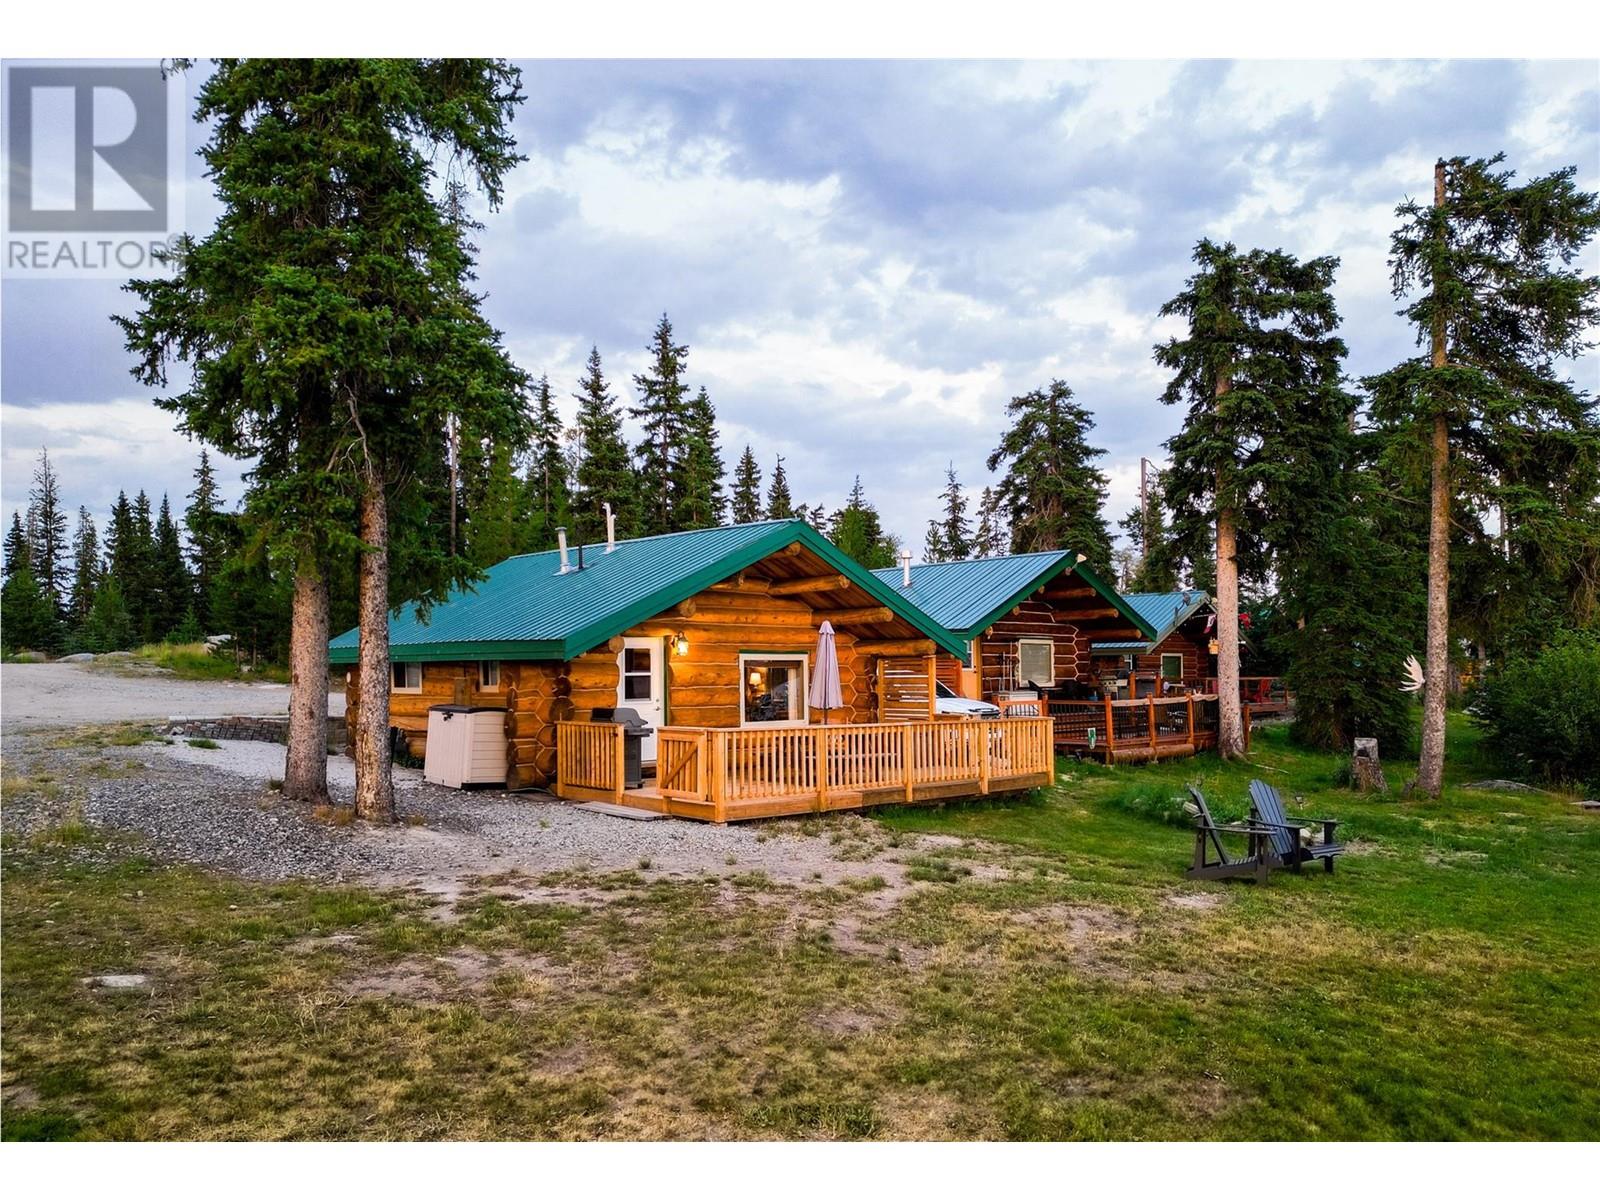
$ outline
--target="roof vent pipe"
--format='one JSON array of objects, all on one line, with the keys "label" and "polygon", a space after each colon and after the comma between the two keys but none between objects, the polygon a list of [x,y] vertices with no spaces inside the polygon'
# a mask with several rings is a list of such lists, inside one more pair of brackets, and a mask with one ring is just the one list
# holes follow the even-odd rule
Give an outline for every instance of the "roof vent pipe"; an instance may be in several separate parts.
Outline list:
[{"label": "roof vent pipe", "polygon": [[558,574],[568,573],[571,569],[568,557],[567,527],[562,526],[556,528],[560,557],[560,565]]},{"label": "roof vent pipe", "polygon": [[912,582],[910,565],[912,556],[910,552],[903,550],[900,555],[902,568],[902,573],[903,587],[909,588]]},{"label": "roof vent pipe", "polygon": [[606,555],[615,551],[615,515],[609,502],[604,502],[603,507],[605,512],[607,536]]}]

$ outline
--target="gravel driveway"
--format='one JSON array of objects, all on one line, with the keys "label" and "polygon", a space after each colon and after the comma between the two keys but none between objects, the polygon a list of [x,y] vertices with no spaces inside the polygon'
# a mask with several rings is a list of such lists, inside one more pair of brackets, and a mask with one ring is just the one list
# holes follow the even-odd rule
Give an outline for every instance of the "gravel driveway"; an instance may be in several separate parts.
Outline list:
[{"label": "gravel driveway", "polygon": [[[14,663],[0,667],[0,718],[7,733],[18,729],[143,720],[160,720],[172,717],[265,716],[287,714],[288,688],[285,684],[188,681],[152,669],[135,674],[99,664]],[[345,710],[342,691],[329,696],[329,716],[341,716]]]}]

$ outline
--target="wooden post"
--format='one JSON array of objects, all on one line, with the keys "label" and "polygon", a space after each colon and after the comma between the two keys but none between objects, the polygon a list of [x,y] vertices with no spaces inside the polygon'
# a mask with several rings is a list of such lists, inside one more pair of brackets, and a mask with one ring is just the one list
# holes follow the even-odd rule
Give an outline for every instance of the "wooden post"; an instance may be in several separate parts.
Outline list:
[{"label": "wooden post", "polygon": [[626,751],[623,725],[617,723],[614,727],[614,774],[613,789],[615,801],[620,804],[624,790]]},{"label": "wooden post", "polygon": [[908,804],[912,802],[914,794],[913,755],[913,742],[914,724],[907,723],[903,726],[902,743],[905,800]]},{"label": "wooden post", "polygon": [[1154,752],[1157,746],[1155,698],[1153,694],[1148,700],[1148,714],[1147,719],[1149,748]]},{"label": "wooden post", "polygon": [[816,812],[820,813],[825,809],[827,796],[827,775],[828,767],[827,744],[827,727],[819,725],[815,731]]},{"label": "wooden post", "polygon": [[1108,763],[1115,744],[1115,739],[1113,713],[1113,702],[1109,696],[1104,699],[1104,716],[1106,728],[1106,746]]},{"label": "wooden post", "polygon": [[726,772],[725,768],[726,748],[723,730],[708,730],[706,737],[710,752],[709,769],[711,773],[709,783],[710,792],[713,808],[713,820],[717,823],[726,823]]},{"label": "wooden post", "polygon": [[1244,749],[1247,754],[1250,749],[1252,730],[1251,705],[1247,703],[1241,704],[1244,741]]},{"label": "wooden post", "polygon": [[1187,699],[1187,731],[1189,744],[1192,748],[1196,746],[1194,708],[1194,700],[1191,692]]},{"label": "wooden post", "polygon": [[988,795],[990,788],[990,745],[991,741],[988,727],[981,721],[969,722],[972,727],[971,733],[977,737],[979,742],[978,755],[979,789],[981,795]]}]

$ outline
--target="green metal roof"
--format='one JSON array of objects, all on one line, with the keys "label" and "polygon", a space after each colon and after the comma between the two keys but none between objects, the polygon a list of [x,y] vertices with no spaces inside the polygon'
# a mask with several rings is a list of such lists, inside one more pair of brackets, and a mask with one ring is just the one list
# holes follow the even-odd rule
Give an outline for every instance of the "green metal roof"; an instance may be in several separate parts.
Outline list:
[{"label": "green metal roof", "polygon": [[1093,643],[1091,651],[1146,653],[1161,643],[1182,623],[1210,604],[1210,597],[1202,591],[1190,589],[1185,591],[1154,593],[1126,593],[1123,597],[1156,631],[1149,641],[1110,641]]},{"label": "green metal roof", "polygon": [[[476,586],[455,590],[424,619],[409,607],[388,622],[393,661],[457,660],[462,659],[569,660],[797,541],[940,646],[964,658],[965,644],[841,552],[803,520],[785,520],[727,526],[617,542],[608,555],[603,544],[584,547],[584,569],[561,574],[558,550],[512,557],[492,567]],[[330,661],[339,665],[356,661],[357,631],[352,628],[330,641]],[[576,565],[575,547],[569,560]]]},{"label": "green metal roof", "polygon": [[1155,628],[1085,565],[1077,562],[1073,551],[1062,550],[919,565],[911,568],[912,586],[903,587],[901,568],[878,569],[874,574],[941,624],[965,640],[978,636],[1034,591],[1057,576],[1073,571],[1139,628],[1154,637]]}]

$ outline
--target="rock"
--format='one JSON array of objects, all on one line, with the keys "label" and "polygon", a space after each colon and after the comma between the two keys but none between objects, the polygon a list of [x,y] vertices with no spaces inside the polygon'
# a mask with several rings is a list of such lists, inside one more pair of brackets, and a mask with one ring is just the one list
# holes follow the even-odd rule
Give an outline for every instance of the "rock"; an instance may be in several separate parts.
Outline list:
[{"label": "rock", "polygon": [[100,658],[111,659],[132,659],[134,656],[133,652],[122,650],[103,653]]},{"label": "rock", "polygon": [[1489,779],[1476,781],[1463,785],[1465,789],[1504,792],[1540,793],[1542,789],[1521,782],[1501,779]]},{"label": "rock", "polygon": [[57,661],[63,663],[74,663],[89,662],[94,660],[97,655],[87,652],[81,652],[61,657]]},{"label": "rock", "polygon": [[87,986],[109,990],[135,990],[146,989],[149,985],[149,976],[145,974],[105,974],[86,978],[82,982]]},{"label": "rock", "polygon": [[20,663],[41,663],[49,661],[47,656],[39,651],[23,650],[12,655],[13,661]]}]

